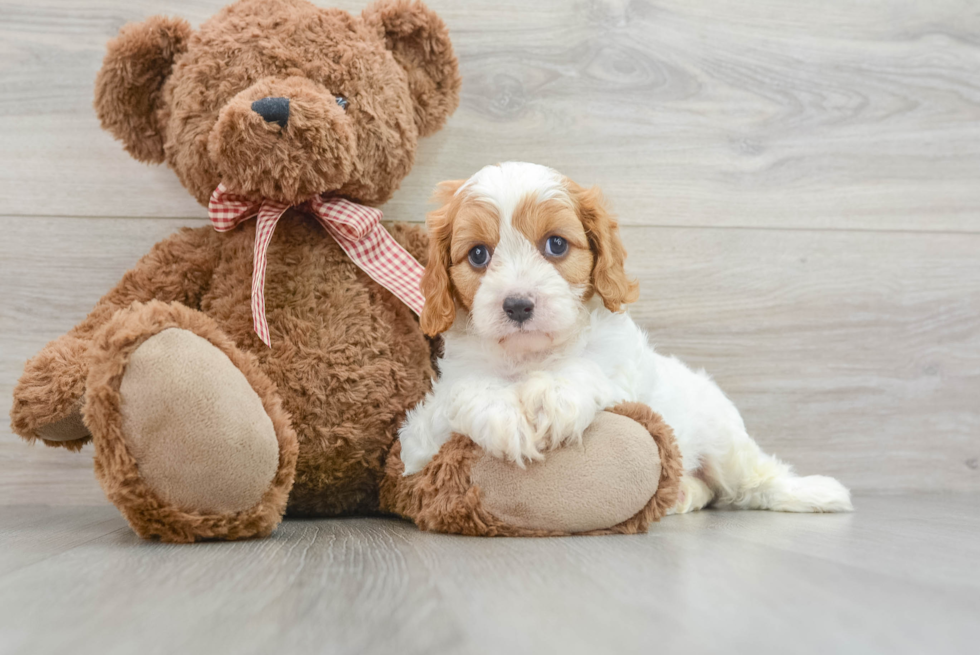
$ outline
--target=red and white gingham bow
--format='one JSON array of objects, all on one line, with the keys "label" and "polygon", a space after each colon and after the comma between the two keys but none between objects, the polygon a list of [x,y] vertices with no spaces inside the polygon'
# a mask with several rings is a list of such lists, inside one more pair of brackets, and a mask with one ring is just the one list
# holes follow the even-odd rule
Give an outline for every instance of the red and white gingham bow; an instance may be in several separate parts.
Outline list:
[{"label": "red and white gingham bow", "polygon": [[[425,300],[419,287],[424,268],[381,226],[382,211],[340,198],[318,196],[303,204],[303,208],[313,215],[355,263],[369,276],[396,296],[417,314],[421,312]],[[224,185],[220,184],[209,199],[209,216],[215,229],[220,232],[229,231],[245,220],[257,215],[256,233],[254,246],[251,303],[254,328],[261,341],[268,346],[271,342],[265,313],[264,290],[266,267],[266,254],[277,222],[291,205],[270,200],[252,201],[228,192]]]}]

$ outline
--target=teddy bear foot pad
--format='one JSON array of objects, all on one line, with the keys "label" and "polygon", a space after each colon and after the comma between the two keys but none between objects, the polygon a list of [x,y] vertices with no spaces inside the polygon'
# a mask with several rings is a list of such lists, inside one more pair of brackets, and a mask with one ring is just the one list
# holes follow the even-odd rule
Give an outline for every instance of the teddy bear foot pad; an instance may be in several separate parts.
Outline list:
[{"label": "teddy bear foot pad", "polygon": [[265,412],[258,396],[241,373],[223,353],[202,337],[178,328],[168,328],[147,339],[132,354],[120,384],[120,408],[123,431],[131,453],[137,461],[140,474],[152,490],[163,499],[178,506],[205,512],[231,512],[244,510],[255,505],[272,482],[278,463],[278,446],[271,420]]},{"label": "teddy bear foot pad", "polygon": [[[281,442],[276,425],[266,406],[282,413],[271,385],[230,342],[222,342],[218,333],[208,334],[210,320],[187,307],[152,303],[122,310],[101,336],[90,375],[85,416],[95,435],[97,473],[104,490],[140,534],[178,541],[225,537],[221,525],[235,525],[238,539],[243,516],[256,515],[251,524],[257,535],[272,531],[283,511],[279,506],[291,484],[293,467],[281,472]],[[279,420],[286,442],[296,442],[287,424]],[[256,386],[249,377],[261,376]]]}]

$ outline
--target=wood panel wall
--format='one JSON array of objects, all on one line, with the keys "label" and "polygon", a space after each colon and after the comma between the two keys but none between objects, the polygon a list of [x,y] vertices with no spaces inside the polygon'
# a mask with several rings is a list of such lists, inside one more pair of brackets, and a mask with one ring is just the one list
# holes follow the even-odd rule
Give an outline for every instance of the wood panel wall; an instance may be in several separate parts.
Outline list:
[{"label": "wood panel wall", "polygon": [[[799,3],[795,0],[518,1],[430,0],[451,27],[464,78],[462,105],[445,130],[422,144],[415,169],[385,209],[388,219],[422,221],[434,182],[466,176],[487,163],[512,159],[548,163],[581,183],[601,185],[625,225],[630,270],[642,280],[642,298],[632,311],[659,347],[711,372],[738,405],[758,441],[807,473],[832,473],[857,490],[980,490],[980,6],[970,0]],[[219,0],[3,0],[0,4],[0,405],[5,411],[24,359],[71,327],[150,245],[182,225],[200,224],[205,215],[166,168],[137,164],[99,127],[91,108],[92,84],[107,42],[125,22],[160,13],[184,16],[196,25],[225,4]],[[24,445],[4,427],[0,429],[0,502],[104,503],[91,472],[91,450],[78,454]],[[345,0],[334,5],[357,11],[363,3]]]}]

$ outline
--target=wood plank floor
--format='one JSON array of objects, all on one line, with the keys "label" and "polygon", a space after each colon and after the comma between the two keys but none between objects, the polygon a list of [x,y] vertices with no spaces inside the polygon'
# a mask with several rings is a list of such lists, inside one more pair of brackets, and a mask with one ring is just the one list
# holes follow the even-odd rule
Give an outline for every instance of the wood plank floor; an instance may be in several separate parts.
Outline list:
[{"label": "wood plank floor", "polygon": [[646,535],[610,538],[532,539],[479,539],[427,534],[395,519],[287,521],[268,541],[173,546],[139,541],[112,507],[0,507],[0,653],[144,654],[165,653],[398,653],[436,655],[444,653],[972,653],[980,636],[980,497],[974,495],[858,496],[856,514],[808,515],[712,511],[666,518]]}]

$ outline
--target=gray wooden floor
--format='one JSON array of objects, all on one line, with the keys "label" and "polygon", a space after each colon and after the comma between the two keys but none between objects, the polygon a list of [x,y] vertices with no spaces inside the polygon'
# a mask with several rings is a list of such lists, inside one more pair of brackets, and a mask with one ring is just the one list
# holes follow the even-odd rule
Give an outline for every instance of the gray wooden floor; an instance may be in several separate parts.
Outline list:
[{"label": "gray wooden floor", "polygon": [[[464,79],[461,107],[443,131],[422,143],[416,167],[384,211],[389,219],[421,221],[434,183],[468,175],[487,163],[515,158],[552,165],[583,184],[600,184],[625,226],[629,269],[641,280],[642,298],[631,311],[661,349],[709,370],[739,407],[758,442],[807,473],[833,474],[859,493],[853,516],[802,516],[713,512],[667,519],[646,536],[535,541],[465,539],[423,534],[403,522],[378,519],[288,522],[268,541],[176,547],[137,541],[94,482],[90,449],[78,454],[22,444],[0,420],[0,653],[442,652],[976,652],[980,617],[980,6],[973,0],[821,0],[427,0],[450,24]],[[138,165],[99,127],[91,107],[92,85],[107,42],[125,22],[164,12],[200,24],[227,0],[0,0],[0,411],[5,411],[24,360],[75,324],[151,245],[183,225],[202,225],[205,215],[166,168]],[[367,0],[329,0],[357,12]]]},{"label": "gray wooden floor", "polygon": [[149,654],[386,653],[618,653],[975,653],[980,631],[980,495],[860,496],[854,515],[804,515],[712,511],[666,518],[646,535],[613,538],[527,539],[480,539],[427,534],[395,519],[288,521],[268,541],[174,546],[139,541],[111,507],[0,507],[0,653]]}]

